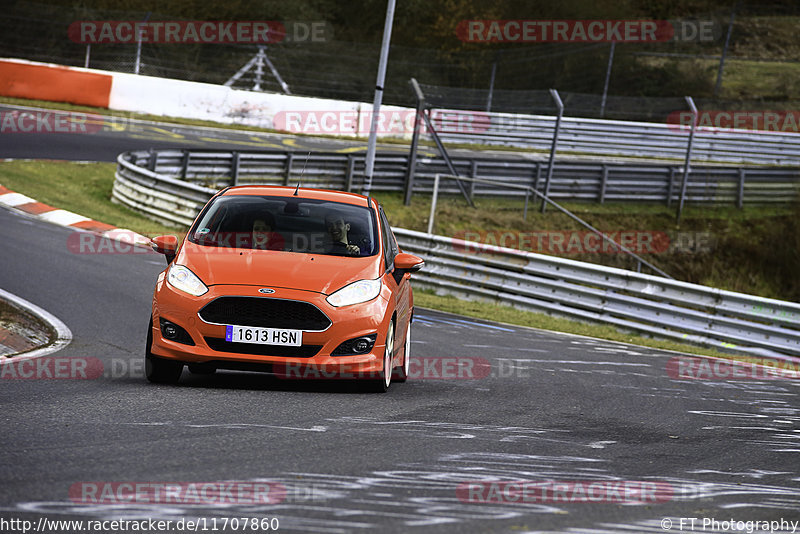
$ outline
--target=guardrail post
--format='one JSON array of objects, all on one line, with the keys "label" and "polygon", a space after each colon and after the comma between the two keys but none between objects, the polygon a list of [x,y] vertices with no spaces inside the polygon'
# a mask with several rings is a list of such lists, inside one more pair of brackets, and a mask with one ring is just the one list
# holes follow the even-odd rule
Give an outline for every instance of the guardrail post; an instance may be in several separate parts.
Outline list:
[{"label": "guardrail post", "polygon": [[234,186],[238,185],[239,174],[240,162],[240,153],[235,150],[232,154],[232,160],[231,185]]},{"label": "guardrail post", "polygon": [[675,167],[670,167],[669,170],[668,186],[667,190],[666,205],[667,207],[671,207],[672,198],[674,190],[675,175],[677,171]]},{"label": "guardrail post", "polygon": [[558,109],[558,112],[556,120],[550,154],[543,198],[541,208],[541,213],[545,213],[546,209],[546,200],[549,195],[550,182],[551,182],[553,171],[555,155],[557,148],[560,125],[563,113],[564,107],[558,92],[554,89],[550,89],[551,96],[555,102]]},{"label": "guardrail post", "polygon": [[150,148],[149,152],[148,163],[148,170],[155,172],[157,165],[158,156],[158,152],[154,149]]},{"label": "guardrail post", "polygon": [[291,174],[294,155],[292,152],[287,152],[286,166],[283,184],[285,186],[289,185],[291,178]]},{"label": "guardrail post", "polygon": [[737,208],[742,208],[744,199],[744,188],[746,171],[745,168],[739,168],[739,177],[737,199]]},{"label": "guardrail post", "polygon": [[427,233],[432,235],[433,231],[434,219],[436,209],[438,194],[440,176],[438,173],[435,175],[433,189],[431,206],[429,215],[429,219]]},{"label": "guardrail post", "polygon": [[692,123],[688,141],[686,156],[683,173],[683,178],[681,186],[681,190],[678,209],[676,219],[677,224],[680,224],[681,215],[685,201],[686,192],[687,188],[690,169],[693,141],[697,123],[698,111],[691,97],[686,95],[685,99],[691,110],[692,114]]},{"label": "guardrail post", "polygon": [[188,174],[188,170],[191,153],[189,150],[184,150],[183,153],[181,173],[181,179],[186,181]]},{"label": "guardrail post", "polygon": [[355,165],[355,158],[353,154],[348,154],[347,159],[347,164],[345,178],[345,191],[350,192],[352,191],[353,178]]},{"label": "guardrail post", "polygon": [[523,212],[523,220],[526,221],[527,219],[527,215],[529,200],[530,190],[526,190],[525,193],[525,200]]},{"label": "guardrail post", "polygon": [[604,204],[605,199],[607,182],[608,174],[608,169],[607,165],[602,165],[602,174],[600,187],[599,200],[600,204]]},{"label": "guardrail post", "polygon": [[405,178],[404,205],[410,205],[413,189],[416,160],[419,137],[419,133],[421,126],[421,116],[424,112],[425,104],[425,100],[424,95],[415,78],[411,78],[410,83],[415,94],[417,102],[415,119]]},{"label": "guardrail post", "polygon": [[534,191],[538,191],[539,183],[541,176],[541,165],[540,161],[535,163],[536,168],[536,172],[534,181],[533,188]]},{"label": "guardrail post", "polygon": [[[446,164],[451,175],[458,177],[462,176],[457,171],[443,144],[428,115],[423,113],[422,116],[428,130]],[[456,182],[460,190],[470,207],[475,207],[462,181],[458,180]]]},{"label": "guardrail post", "polygon": [[[478,162],[473,159],[471,162],[471,177],[476,179],[478,172]],[[468,192],[470,200],[474,200],[474,196],[475,186],[476,182],[472,181],[470,183]]]}]

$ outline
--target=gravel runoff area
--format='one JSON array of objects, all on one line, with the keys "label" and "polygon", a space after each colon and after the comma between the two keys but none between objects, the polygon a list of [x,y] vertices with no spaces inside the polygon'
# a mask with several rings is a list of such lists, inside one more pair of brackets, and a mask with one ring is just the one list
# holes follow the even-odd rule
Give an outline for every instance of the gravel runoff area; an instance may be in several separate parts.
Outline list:
[{"label": "gravel runoff area", "polygon": [[18,354],[27,352],[49,344],[55,339],[55,332],[45,323],[36,317],[0,298],[0,358],[7,358]]}]

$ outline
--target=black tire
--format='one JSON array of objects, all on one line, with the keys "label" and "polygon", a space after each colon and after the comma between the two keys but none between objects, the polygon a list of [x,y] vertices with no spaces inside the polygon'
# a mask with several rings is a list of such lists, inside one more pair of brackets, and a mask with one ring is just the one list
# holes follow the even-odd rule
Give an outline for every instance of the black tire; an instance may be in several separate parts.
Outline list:
[{"label": "black tire", "polygon": [[394,368],[393,373],[392,380],[399,383],[403,383],[407,381],[409,372],[410,360],[411,325],[410,321],[409,323],[404,341],[404,349],[403,364]]},{"label": "black tire", "polygon": [[184,364],[180,362],[156,357],[151,352],[153,340],[152,334],[153,322],[151,317],[148,330],[145,352],[145,375],[148,381],[153,383],[168,384],[175,384],[178,382],[182,372]]},{"label": "black tire", "polygon": [[383,364],[383,369],[379,374],[377,379],[369,379],[367,385],[369,391],[377,393],[385,393],[389,388],[392,377],[392,361],[394,342],[394,333],[395,327],[394,320],[392,320],[387,331],[386,346],[384,353]]}]

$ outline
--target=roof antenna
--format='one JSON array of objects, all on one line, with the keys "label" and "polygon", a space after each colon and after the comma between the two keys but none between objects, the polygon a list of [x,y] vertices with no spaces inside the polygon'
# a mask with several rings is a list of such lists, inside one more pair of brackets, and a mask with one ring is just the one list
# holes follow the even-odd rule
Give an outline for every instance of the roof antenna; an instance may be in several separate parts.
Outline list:
[{"label": "roof antenna", "polygon": [[[302,169],[300,179],[302,179],[308,160],[310,156],[310,150],[308,153]],[[301,183],[299,180],[295,191],[293,195],[294,196],[298,196],[299,190]]]}]

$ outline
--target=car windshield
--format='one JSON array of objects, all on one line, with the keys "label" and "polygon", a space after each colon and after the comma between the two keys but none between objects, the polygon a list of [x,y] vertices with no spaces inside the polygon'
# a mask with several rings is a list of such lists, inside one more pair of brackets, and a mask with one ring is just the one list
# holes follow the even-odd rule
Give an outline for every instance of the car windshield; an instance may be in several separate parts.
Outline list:
[{"label": "car windshield", "polygon": [[371,256],[378,253],[378,233],[374,212],[369,207],[319,200],[288,197],[242,195],[226,195],[217,198],[206,210],[189,232],[188,241],[205,246],[256,249],[347,256]]}]

